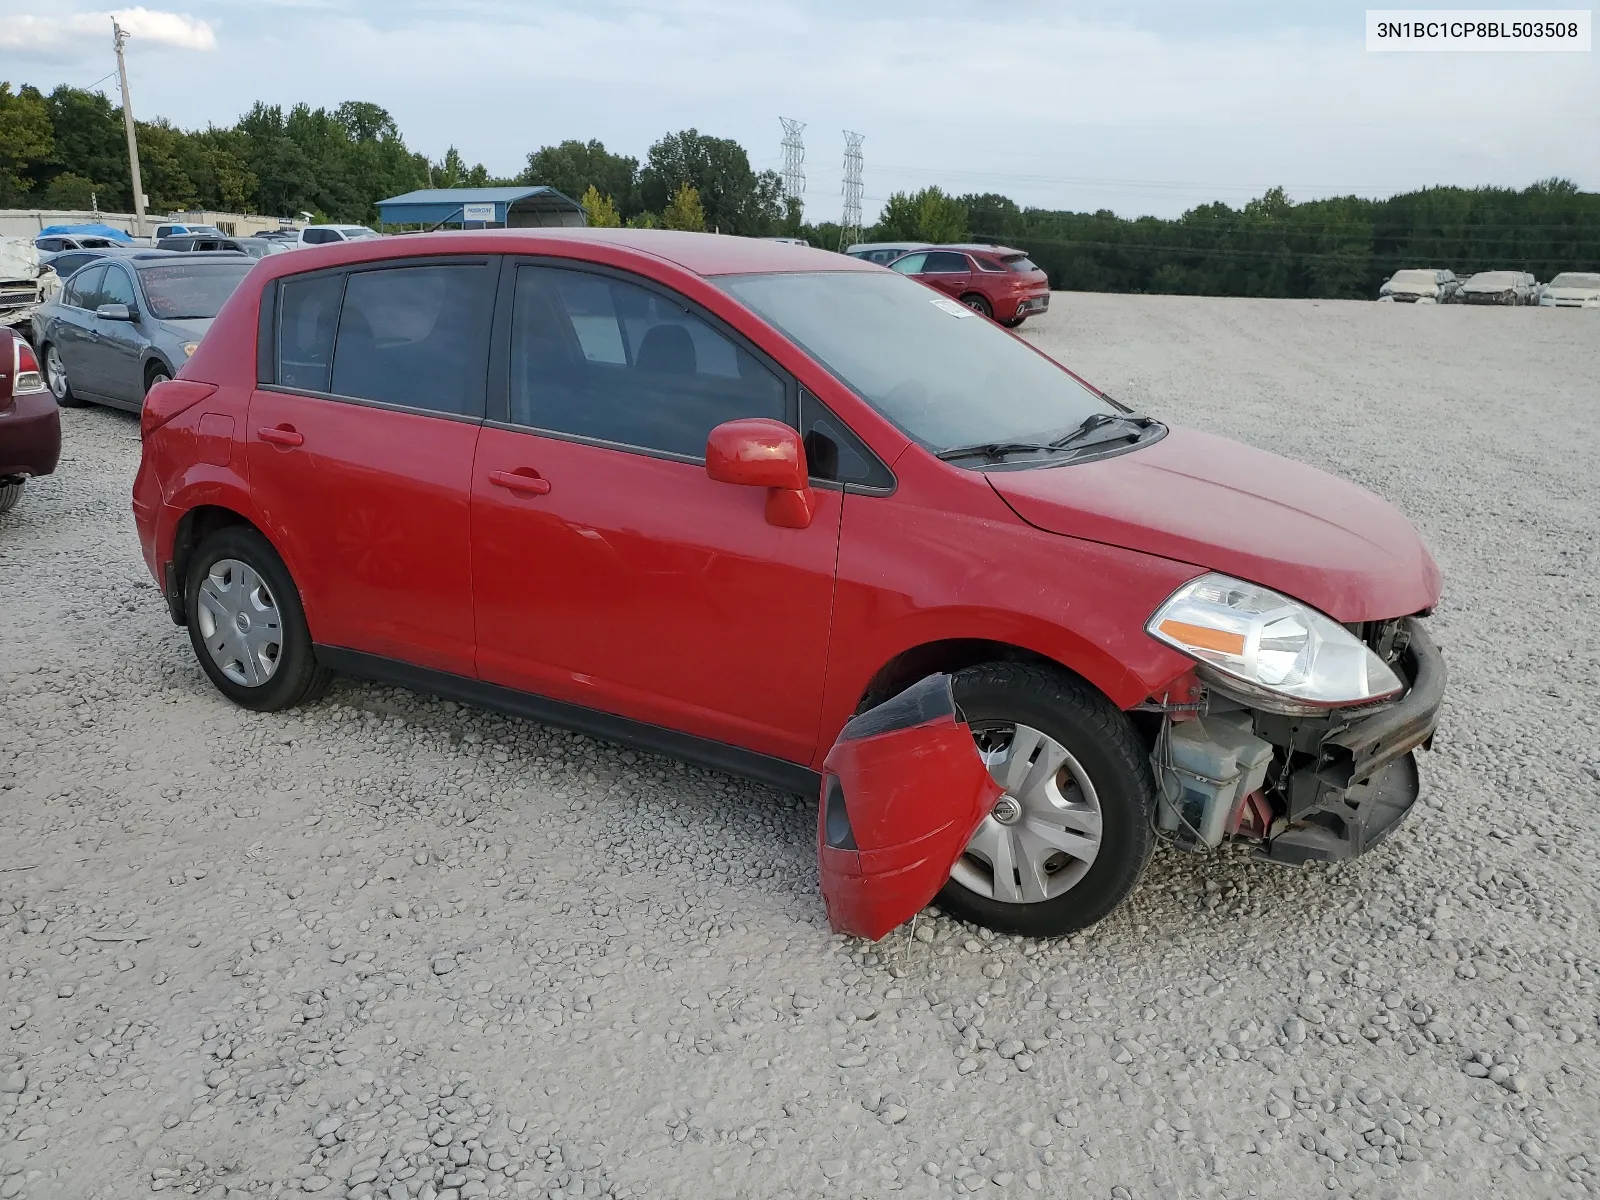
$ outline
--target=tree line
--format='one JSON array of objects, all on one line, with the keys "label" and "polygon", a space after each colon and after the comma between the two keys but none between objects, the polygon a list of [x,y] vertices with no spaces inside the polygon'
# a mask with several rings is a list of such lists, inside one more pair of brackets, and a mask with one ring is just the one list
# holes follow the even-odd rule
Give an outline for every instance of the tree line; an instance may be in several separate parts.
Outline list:
[{"label": "tree line", "polygon": [[[1544,280],[1563,270],[1600,270],[1600,196],[1554,178],[1523,189],[1436,187],[1379,200],[1345,197],[1294,203],[1278,187],[1236,209],[1221,202],[1196,207],[1175,219],[1027,208],[998,193],[953,195],[937,187],[892,194],[863,241],[1004,242],[1027,251],[1060,289],[1300,297],[1370,297],[1384,278],[1403,267],[1448,266],[1460,274],[1491,268],[1528,270]],[[408,148],[391,114],[376,104],[352,100],[330,109],[256,104],[231,127],[186,131],[160,119],[137,123],[142,177],[152,212],[212,209],[374,224],[379,200],[422,187],[546,184],[583,203],[591,224],[717,231],[748,236],[804,236],[817,246],[841,248],[838,224],[810,222],[774,171],[756,171],[740,143],[690,129],[662,136],[641,159],[609,150],[599,140],[567,140],[532,151],[516,178],[494,178],[482,164],[469,165],[453,146],[438,161]],[[131,211],[132,200],[121,112],[104,94],[60,85],[49,93],[0,81],[0,206]]]}]

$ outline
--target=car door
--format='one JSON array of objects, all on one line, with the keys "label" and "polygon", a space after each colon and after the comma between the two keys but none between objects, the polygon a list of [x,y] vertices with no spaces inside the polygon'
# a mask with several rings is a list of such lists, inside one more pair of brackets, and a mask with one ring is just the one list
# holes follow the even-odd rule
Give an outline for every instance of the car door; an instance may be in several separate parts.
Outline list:
[{"label": "car door", "polygon": [[815,517],[805,529],[779,528],[765,519],[766,490],[713,482],[703,466],[707,434],[727,419],[764,416],[794,424],[796,385],[753,347],[678,296],[636,277],[524,260],[503,277],[491,389],[492,417],[482,433],[472,482],[473,574],[480,679],[794,762],[809,762],[815,749],[827,652],[842,492],[819,490]]},{"label": "car door", "polygon": [[99,305],[123,304],[137,318],[126,322],[97,316],[94,321],[96,336],[89,345],[87,355],[92,363],[92,375],[98,382],[94,390],[105,397],[122,405],[141,406],[144,392],[142,372],[143,353],[149,342],[144,326],[152,319],[142,303],[128,268],[120,263],[108,263],[99,294]]},{"label": "car door", "polygon": [[47,335],[61,360],[63,369],[70,384],[75,390],[98,394],[100,389],[92,371],[93,340],[98,337],[97,320],[94,314],[106,269],[104,265],[93,264],[82,268],[72,276],[61,297],[60,307]]},{"label": "car door", "polygon": [[468,533],[470,478],[482,418],[490,318],[500,260],[492,256],[385,260],[355,269],[286,276],[271,293],[272,362],[250,400],[246,436],[250,491],[297,580],[316,642],[469,677],[473,674],[473,623]]}]

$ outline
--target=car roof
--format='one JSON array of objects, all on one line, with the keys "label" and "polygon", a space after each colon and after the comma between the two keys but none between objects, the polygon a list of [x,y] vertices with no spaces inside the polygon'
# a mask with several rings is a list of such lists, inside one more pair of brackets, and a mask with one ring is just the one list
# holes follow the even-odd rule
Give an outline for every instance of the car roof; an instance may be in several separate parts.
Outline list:
[{"label": "car roof", "polygon": [[846,250],[846,254],[853,254],[858,252],[902,248],[907,250],[931,248],[932,244],[919,241],[886,241],[888,242],[865,243],[851,244]]},{"label": "car roof", "polygon": [[883,268],[830,251],[738,236],[663,230],[582,227],[572,228],[541,227],[524,229],[458,230],[308,247],[292,256],[273,256],[262,264],[293,258],[272,270],[274,275],[296,273],[306,269],[428,255],[468,252],[519,254],[537,253],[541,245],[617,249],[644,255],[702,276],[827,271],[877,271]]},{"label": "car roof", "polygon": [[1025,256],[1025,252],[1005,245],[984,243],[960,243],[958,244],[944,244],[932,248],[1001,255],[1020,255]]},{"label": "car roof", "polygon": [[199,251],[193,252],[154,249],[140,251],[127,256],[128,260],[138,269],[172,261],[187,263],[213,261],[222,261],[234,263],[252,261],[247,256],[235,251]]}]

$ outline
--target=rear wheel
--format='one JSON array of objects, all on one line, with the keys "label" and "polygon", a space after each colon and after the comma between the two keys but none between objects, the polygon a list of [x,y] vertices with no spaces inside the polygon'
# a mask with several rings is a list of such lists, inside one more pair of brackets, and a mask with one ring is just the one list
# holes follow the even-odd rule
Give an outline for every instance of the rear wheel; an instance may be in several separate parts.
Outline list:
[{"label": "rear wheel", "polygon": [[1031,664],[999,663],[970,668],[954,676],[954,695],[993,777],[1006,791],[974,834],[941,893],[939,903],[954,914],[997,931],[1043,937],[1059,937],[1095,923],[1117,906],[1135,886],[1151,854],[1154,789],[1146,752],[1127,717],[1086,684],[1062,672]]},{"label": "rear wheel", "polygon": [[1017,316],[1001,323],[1007,328],[1017,328],[1026,321],[1026,316]]},{"label": "rear wheel", "polygon": [[0,514],[4,514],[14,508],[21,498],[24,486],[24,481],[19,479],[10,481],[0,481]]},{"label": "rear wheel", "polygon": [[985,297],[977,293],[970,293],[959,298],[960,302],[970,308],[984,316],[992,318],[993,314],[992,306]]},{"label": "rear wheel", "polygon": [[47,384],[60,407],[76,408],[86,406],[86,402],[78,399],[73,392],[57,346],[50,344],[45,347],[45,374]]},{"label": "rear wheel", "polygon": [[330,685],[333,673],[318,665],[297,589],[279,556],[260,533],[245,526],[228,526],[209,536],[193,554],[186,570],[185,608],[192,645],[202,669],[222,693],[238,705],[259,711],[274,711],[318,699]]}]

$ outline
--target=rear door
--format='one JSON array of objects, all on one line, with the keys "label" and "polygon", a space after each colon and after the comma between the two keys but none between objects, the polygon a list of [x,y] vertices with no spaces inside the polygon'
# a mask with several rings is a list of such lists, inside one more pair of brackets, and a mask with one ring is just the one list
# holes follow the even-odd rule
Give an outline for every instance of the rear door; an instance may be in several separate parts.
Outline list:
[{"label": "rear door", "polygon": [[465,676],[473,674],[473,625],[469,539],[469,481],[482,418],[490,316],[500,261],[492,256],[386,260],[359,268],[289,276],[281,281],[270,318],[276,347],[267,377],[251,397],[246,437],[251,490],[302,591],[317,644],[353,650]]},{"label": "rear door", "polygon": [[972,275],[971,264],[965,254],[951,251],[930,251],[918,277],[923,282],[956,298],[972,290]]},{"label": "rear door", "polygon": [[70,385],[73,389],[96,394],[101,390],[94,375],[92,353],[94,340],[98,335],[94,311],[99,302],[100,289],[105,277],[105,265],[88,265],[76,272],[63,290],[60,315],[52,322],[50,335]]}]

